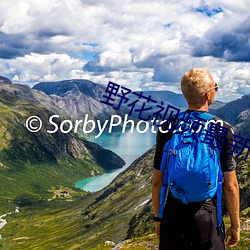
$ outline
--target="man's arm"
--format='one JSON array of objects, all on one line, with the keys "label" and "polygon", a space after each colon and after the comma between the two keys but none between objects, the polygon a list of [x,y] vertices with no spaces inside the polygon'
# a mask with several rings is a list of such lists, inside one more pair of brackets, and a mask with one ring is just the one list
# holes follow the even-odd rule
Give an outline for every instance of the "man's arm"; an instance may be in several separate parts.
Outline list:
[{"label": "man's arm", "polygon": [[[159,129],[157,134],[156,141],[156,145],[154,159],[154,168],[152,180],[152,197],[154,212],[154,217],[158,217],[159,210],[160,204],[160,191],[163,181],[163,172],[158,169],[160,169],[161,161],[162,159],[164,146],[167,141],[170,140],[173,134],[172,132],[169,132],[162,134]],[[155,230],[158,237],[159,239],[160,235],[160,223],[159,221],[155,223]],[[163,126],[163,131],[167,131],[167,124],[166,124],[164,125]]]},{"label": "man's arm", "polygon": [[[157,217],[158,217],[158,215],[160,204],[160,191],[162,184],[163,175],[162,171],[155,169],[154,170],[152,180],[152,197],[154,212],[154,216]],[[159,239],[160,233],[160,222],[156,222],[155,229],[156,233]]]},{"label": "man's arm", "polygon": [[239,199],[239,188],[236,176],[236,170],[232,171],[224,172],[224,177],[223,190],[226,206],[230,217],[231,225],[227,230],[226,233],[226,239],[230,239],[226,245],[227,249],[231,247],[236,246],[240,239],[240,231],[239,208],[240,204]]}]

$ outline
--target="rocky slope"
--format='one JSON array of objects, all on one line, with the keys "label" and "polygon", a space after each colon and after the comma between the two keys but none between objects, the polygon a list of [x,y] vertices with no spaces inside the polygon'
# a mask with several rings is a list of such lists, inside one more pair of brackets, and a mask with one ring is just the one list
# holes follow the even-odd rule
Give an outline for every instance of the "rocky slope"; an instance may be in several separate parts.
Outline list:
[{"label": "rocky slope", "polygon": [[[129,239],[133,237],[141,236],[153,231],[152,216],[153,212],[152,208],[151,191],[152,169],[153,163],[154,147],[131,164],[131,165],[126,171],[121,174],[108,186],[104,190],[100,191],[94,201],[83,209],[83,222],[86,228],[92,231],[99,229],[99,233],[94,235],[86,231],[86,234],[91,235],[91,241],[87,241],[86,246],[92,246],[93,242],[100,243],[102,239],[111,240],[117,243],[123,239]],[[237,169],[241,195],[241,211],[250,208],[250,192],[249,188],[250,184],[250,154],[246,162],[245,162],[241,156],[238,160],[238,169]]]},{"label": "rocky slope", "polygon": [[246,95],[242,96],[242,98],[232,101],[228,103],[222,107],[212,112],[215,114],[219,117],[225,120],[234,126],[238,123],[238,121],[237,119],[241,112],[242,112],[250,108],[250,94],[248,95]]},{"label": "rocky slope", "polygon": [[87,113],[90,119],[98,120],[103,121],[110,118],[111,115],[117,114],[121,114],[120,112],[116,112],[112,107],[102,103],[100,101],[106,89],[104,85],[96,84],[90,81],[77,79],[75,80],[68,80],[56,82],[45,82],[39,83],[32,88],[34,89],[42,91],[51,97],[58,107],[66,112],[68,116],[74,119],[82,119]]},{"label": "rocky slope", "polygon": [[247,138],[250,139],[250,95],[243,95],[242,98],[232,101],[217,109],[211,109],[211,113],[212,113],[223,119],[228,122],[234,127],[235,133],[235,134],[239,135],[245,139]]},{"label": "rocky slope", "polygon": [[[87,113],[90,119],[103,121],[109,119],[111,115],[117,114],[123,116],[130,113],[131,106],[127,105],[136,102],[135,110],[140,107],[147,101],[145,98],[139,98],[140,92],[136,91],[130,93],[125,97],[128,98],[128,102],[124,103],[124,100],[119,110],[112,109],[113,107],[100,102],[100,100],[104,100],[103,96],[105,93],[106,87],[100,84],[96,84],[90,81],[77,79],[69,80],[55,82],[43,82],[39,83],[32,88],[42,91],[51,97],[59,107],[67,113],[72,119],[78,119],[84,117]],[[148,97],[150,96],[152,99],[157,101],[157,103],[151,101],[147,103],[146,108],[151,107],[153,108],[148,111],[144,111],[144,115],[145,117],[159,110],[157,104],[165,106],[170,105],[182,109],[186,109],[187,105],[183,95],[168,91],[143,91],[143,96]],[[138,120],[138,113],[134,111],[131,115],[132,119]],[[117,97],[114,107],[118,105],[120,99]]]},{"label": "rocky slope", "polygon": [[0,84],[13,84],[9,79],[4,77],[0,76]]},{"label": "rocky slope", "polygon": [[249,217],[250,217],[250,154],[249,154],[247,159],[244,162],[244,158],[247,153],[247,149],[245,149],[242,155],[237,158],[237,178],[239,183],[240,191],[240,199],[241,211],[245,210],[244,214]]},{"label": "rocky slope", "polygon": [[241,112],[238,116],[236,120],[235,131],[236,133],[241,135],[243,138],[247,138],[250,139],[250,108],[247,109]]},{"label": "rocky slope", "polygon": [[[75,182],[91,175],[91,173],[99,174],[103,172],[122,167],[125,163],[119,156],[93,143],[85,141],[83,137],[76,137],[71,133],[63,133],[59,131],[53,134],[47,133],[47,130],[53,130],[54,127],[48,122],[50,116],[56,114],[61,116],[55,121],[59,126],[64,118],[68,118],[66,114],[56,106],[52,99],[44,93],[32,89],[27,86],[21,85],[11,84],[1,83],[0,89],[0,177],[1,187],[4,191],[0,199],[0,210],[7,207],[6,202],[10,201],[9,205],[20,202],[20,198],[27,194],[28,199],[34,201],[51,196],[48,191],[52,186],[59,185],[74,187]],[[27,118],[34,115],[39,116],[43,123],[42,129],[36,133],[29,132],[25,126]]]},{"label": "rocky slope", "polygon": [[[154,147],[133,162],[129,168],[118,176],[113,182],[104,189],[98,192],[86,195],[80,200],[73,201],[70,203],[59,203],[43,204],[42,207],[35,207],[32,211],[26,210],[10,219],[9,224],[6,225],[3,234],[3,246],[16,247],[13,249],[33,249],[38,246],[42,249],[88,249],[94,250],[101,249],[112,249],[112,246],[105,245],[105,241],[111,241],[115,243],[117,249],[154,249],[157,245],[157,240],[155,236],[152,236],[126,241],[125,240],[143,236],[154,232],[154,227],[151,194],[152,166],[154,151]],[[250,194],[249,193],[250,155],[246,163],[239,158],[238,176],[240,183],[242,209],[249,207]],[[249,230],[242,230],[240,249],[246,249]],[[13,229],[17,225],[19,230],[13,234]]]}]

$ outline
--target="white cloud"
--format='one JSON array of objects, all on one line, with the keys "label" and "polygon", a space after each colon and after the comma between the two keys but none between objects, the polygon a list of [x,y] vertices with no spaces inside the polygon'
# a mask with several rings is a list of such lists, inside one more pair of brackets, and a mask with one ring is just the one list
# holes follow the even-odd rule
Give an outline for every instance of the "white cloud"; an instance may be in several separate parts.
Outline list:
[{"label": "white cloud", "polygon": [[[250,3],[246,0],[233,1],[201,0],[182,1],[172,0],[167,1],[159,0],[153,1],[145,0],[131,2],[130,0],[119,1],[72,0],[11,0],[0,2],[0,56],[7,59],[1,59],[1,74],[12,78],[15,82],[28,83],[49,80],[59,80],[73,78],[83,78],[104,84],[111,80],[130,87],[135,90],[144,89],[169,89],[179,91],[179,81],[184,72],[193,67],[207,67],[218,81],[223,94],[218,93],[218,98],[227,99],[234,98],[248,92],[249,88],[249,62],[239,60],[235,62],[237,58],[246,58],[237,51],[238,47],[231,49],[231,44],[222,44],[226,38],[219,34],[237,34],[239,28],[243,27],[241,33],[247,35],[246,28],[248,24]],[[96,57],[86,64],[82,54],[87,51],[99,53]],[[243,41],[242,37],[237,35],[234,41]],[[244,50],[248,50],[247,43],[244,43]],[[245,28],[241,25],[245,21]],[[88,44],[97,44],[92,46]]]},{"label": "white cloud", "polygon": [[[27,13],[30,7],[29,3],[25,1],[15,1],[11,0],[13,1],[8,1],[8,5],[6,5],[6,2],[2,1],[0,6],[2,11],[0,11],[6,14],[4,14],[5,18],[2,25],[0,29],[0,31],[10,34],[22,33],[23,32],[27,30],[27,29],[30,25],[30,19]],[[9,4],[13,4],[11,9]]]},{"label": "white cloud", "polygon": [[99,60],[99,66],[103,67],[116,68],[125,68],[130,66],[131,59],[129,53],[113,52],[109,51],[104,51],[106,52],[101,53]]},{"label": "white cloud", "polygon": [[74,70],[81,70],[86,61],[78,59],[72,58],[66,54],[58,54],[54,53],[47,55],[42,55],[33,53],[23,57],[19,57],[14,59],[8,60],[8,63],[2,59],[0,61],[2,65],[2,72],[7,75],[12,75],[11,79],[15,83],[25,83],[31,85],[38,82],[43,81],[55,81],[72,78],[71,76],[74,76]]},{"label": "white cloud", "polygon": [[71,14],[64,2],[57,0],[51,1],[43,0],[45,1],[31,0],[19,0],[21,1],[10,0],[8,5],[1,3],[0,6],[2,9],[2,4],[4,4],[4,11],[8,12],[7,17],[3,25],[1,26],[0,31],[4,32],[8,34],[30,33],[30,34],[42,31],[47,32],[62,32],[66,30],[70,30],[71,23]]}]

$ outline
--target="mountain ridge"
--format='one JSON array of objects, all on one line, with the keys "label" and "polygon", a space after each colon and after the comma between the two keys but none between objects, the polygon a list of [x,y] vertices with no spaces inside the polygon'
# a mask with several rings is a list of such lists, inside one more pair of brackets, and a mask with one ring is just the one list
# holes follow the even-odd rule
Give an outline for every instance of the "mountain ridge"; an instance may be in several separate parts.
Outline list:
[{"label": "mountain ridge", "polygon": [[[0,84],[0,90],[0,179],[1,185],[5,190],[5,195],[0,198],[0,210],[7,210],[9,206],[15,206],[22,203],[23,200],[27,199],[33,202],[51,197],[49,191],[53,186],[60,185],[66,186],[74,188],[75,182],[85,178],[122,167],[125,163],[118,155],[94,143],[86,141],[83,136],[63,133],[59,131],[53,134],[47,133],[47,129],[52,130],[52,125],[48,123],[48,119],[51,115],[60,114],[60,118],[55,121],[58,125],[68,116],[54,104],[50,97],[43,93],[32,89],[30,87],[16,84]],[[28,131],[25,125],[27,118],[34,115],[39,116],[43,122],[43,126],[39,132],[35,133]],[[11,186],[9,180],[13,181]]]},{"label": "mountain ridge", "polygon": [[250,108],[250,94],[246,95],[245,95],[238,99],[232,101],[226,104],[222,107],[216,110],[214,110],[214,114],[225,120],[234,126],[235,126],[237,122],[237,118],[241,112],[249,108]]},{"label": "mountain ridge", "polygon": [[52,100],[56,103],[58,107],[66,112],[68,116],[74,119],[78,119],[88,114],[89,118],[95,120],[99,120],[103,121],[109,119],[113,115],[118,114],[122,115],[122,113],[118,111],[117,112],[110,106],[101,103],[100,101],[105,90],[105,86],[103,85],[97,84],[87,80],[75,79],[67,80],[55,82],[42,82],[37,84],[32,88],[43,92],[50,96]]},{"label": "mountain ridge", "polygon": [[[154,232],[153,212],[151,195],[152,165],[154,153],[154,148],[151,148],[131,164],[129,168],[117,176],[115,180],[102,190],[98,192],[89,194],[78,200],[67,205],[62,203],[60,207],[55,204],[47,205],[48,213],[43,209],[41,221],[36,216],[38,212],[34,212],[29,223],[40,225],[36,227],[38,238],[42,233],[45,237],[39,241],[39,247],[54,247],[54,249],[104,249],[104,241],[113,241],[118,248],[120,242],[129,239],[146,235]],[[237,171],[241,190],[241,209],[248,207],[250,198],[249,187],[250,174],[248,170],[250,165],[250,157],[249,155],[246,163],[241,157],[238,161],[239,167]],[[33,234],[31,230],[27,227],[27,223],[23,222],[19,224],[20,230],[16,233],[15,238],[20,239],[17,249],[32,249],[32,247],[37,246],[37,239],[30,236],[28,240],[24,238]],[[246,246],[249,235],[243,231],[240,246]],[[16,221],[14,218],[6,227],[7,233],[15,225]],[[5,239],[4,244],[11,244],[11,235],[9,239]],[[76,208],[79,214],[82,210],[82,216],[76,215]],[[47,233],[50,228],[54,229],[51,234]],[[48,223],[41,223],[49,219]],[[230,219],[226,218],[227,225]],[[155,245],[157,245],[156,235],[155,238]],[[60,248],[63,244],[65,248]],[[67,213],[62,212],[66,209]],[[5,237],[10,234],[6,234]]]},{"label": "mountain ridge", "polygon": [[[82,194],[70,201],[62,199],[56,199],[50,201],[44,200],[39,205],[36,201],[52,194],[43,193],[53,185],[59,185],[58,180],[64,183],[65,187],[69,187],[76,176],[86,177],[86,173],[81,172],[84,161],[74,161],[85,156],[89,164],[84,166],[88,170],[101,171],[96,161],[91,159],[96,156],[87,153],[82,155],[82,151],[78,151],[80,146],[76,141],[83,138],[75,138],[72,149],[68,149],[72,154],[62,159],[53,153],[54,145],[59,146],[58,150],[67,153],[67,148],[61,144],[60,140],[56,140],[51,144],[47,143],[46,147],[49,152],[45,152],[45,156],[53,155],[47,165],[39,165],[40,160],[45,160],[44,155],[36,151],[38,145],[46,141],[50,142],[52,138],[42,137],[34,140],[39,143],[30,144],[35,138],[29,134],[17,132],[17,138],[13,138],[13,134],[6,130],[7,124],[23,128],[25,122],[20,118],[38,112],[45,119],[47,115],[46,102],[53,106],[53,100],[46,100],[49,96],[43,94],[36,107],[36,98],[28,93],[28,89],[23,88],[22,92],[15,92],[15,87],[10,87],[6,85],[0,93],[0,115],[2,119],[0,123],[1,136],[0,147],[9,147],[9,141],[16,147],[12,150],[19,154],[15,168],[10,170],[8,162],[16,159],[10,154],[8,161],[2,161],[4,155],[0,155],[0,177],[1,183],[11,188],[10,183],[16,188],[11,191],[18,193],[19,189],[28,191],[28,195],[24,196],[18,195],[15,200],[16,204],[27,205],[20,208],[22,212],[8,218],[8,224],[4,227],[2,245],[11,249],[33,249],[37,248],[48,249],[90,249],[107,240],[111,240],[118,243],[126,239],[144,235],[154,230],[151,193],[152,170],[154,151],[153,147],[137,159],[123,172],[118,175],[109,185],[99,192]],[[250,155],[245,163],[242,156],[237,159],[239,167],[237,169],[241,193],[241,209],[248,208],[250,198],[249,189],[250,173],[249,169]],[[30,154],[34,150],[34,162],[23,162],[27,158],[26,154]],[[5,200],[13,201],[10,190],[4,190]],[[242,122],[248,121],[248,112],[240,111]],[[19,142],[18,137],[25,138],[25,143],[20,146],[15,141]],[[22,104],[22,94],[24,90],[27,97]],[[27,178],[26,183],[17,184],[19,180],[23,180],[25,176]],[[60,112],[68,117],[56,107],[51,113]],[[46,177],[40,171],[41,167],[46,171]],[[0,208],[7,204],[0,201]],[[40,92],[33,92],[40,96]],[[68,140],[64,136],[61,140]],[[26,170],[30,174],[28,179]],[[49,176],[53,174],[53,181]],[[95,152],[97,157],[99,149]],[[58,169],[57,162],[61,165]],[[41,180],[36,180],[37,175]],[[48,179],[48,184],[43,180]],[[18,152],[20,148],[25,150]],[[9,90],[11,94],[7,96]],[[100,158],[101,163],[104,158]]]},{"label": "mountain ridge", "polygon": [[245,139],[250,139],[250,109],[250,94],[246,95],[245,95],[240,98],[226,104],[222,107],[215,110],[212,110],[212,113],[216,115],[222,119],[228,122],[234,127],[235,133],[235,134],[240,136],[244,138]]},{"label": "mountain ridge", "polygon": [[8,78],[1,76],[0,77],[0,84],[10,84],[8,85],[13,84]]}]

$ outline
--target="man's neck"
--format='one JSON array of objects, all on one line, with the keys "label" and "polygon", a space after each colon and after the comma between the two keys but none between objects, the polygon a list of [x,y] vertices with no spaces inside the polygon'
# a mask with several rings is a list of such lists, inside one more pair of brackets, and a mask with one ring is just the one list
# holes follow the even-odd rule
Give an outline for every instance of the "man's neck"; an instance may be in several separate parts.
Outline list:
[{"label": "man's neck", "polygon": [[188,109],[191,110],[204,111],[208,112],[208,104],[206,101],[206,103],[202,105],[196,104],[192,104],[188,103]]}]

